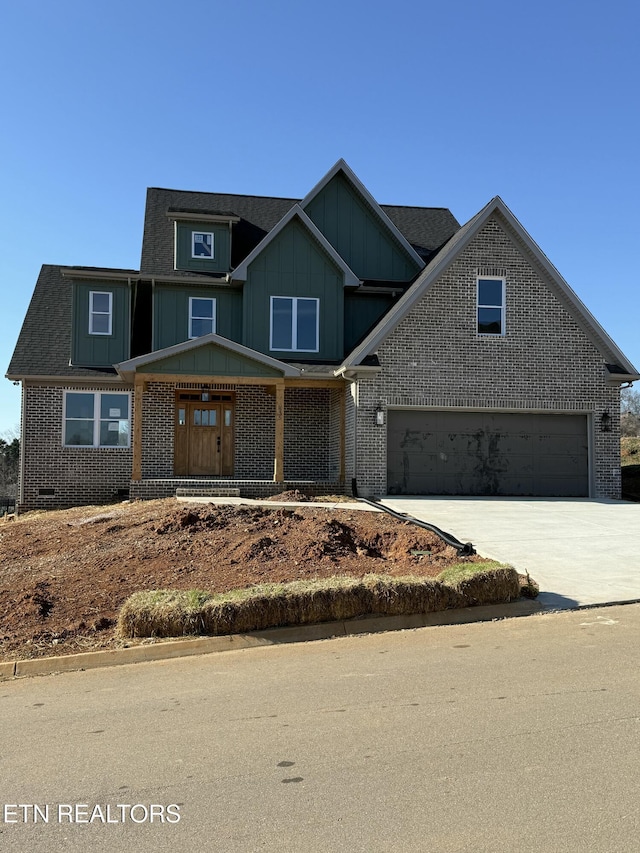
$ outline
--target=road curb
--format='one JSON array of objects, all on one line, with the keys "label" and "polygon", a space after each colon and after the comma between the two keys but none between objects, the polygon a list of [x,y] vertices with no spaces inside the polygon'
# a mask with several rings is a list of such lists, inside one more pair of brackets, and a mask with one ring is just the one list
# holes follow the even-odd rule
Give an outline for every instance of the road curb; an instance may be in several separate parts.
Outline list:
[{"label": "road curb", "polygon": [[0,681],[14,678],[59,673],[215,653],[288,643],[313,641],[353,635],[495,620],[530,615],[544,611],[537,601],[521,600],[512,603],[463,608],[408,616],[368,617],[361,619],[271,629],[253,633],[161,641],[152,644],[112,650],[90,652],[54,657],[29,659],[0,663]]}]

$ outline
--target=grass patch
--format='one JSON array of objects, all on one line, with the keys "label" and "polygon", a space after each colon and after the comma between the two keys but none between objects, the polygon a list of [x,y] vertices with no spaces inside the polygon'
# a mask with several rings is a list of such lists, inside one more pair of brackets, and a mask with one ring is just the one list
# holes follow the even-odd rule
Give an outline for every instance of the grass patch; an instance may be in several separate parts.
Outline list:
[{"label": "grass patch", "polygon": [[621,437],[621,463],[623,468],[627,466],[640,465],[640,437],[634,436],[636,437]]},{"label": "grass patch", "polygon": [[520,582],[516,569],[496,563],[486,562],[460,564],[449,568],[436,579],[408,576],[399,578],[372,574],[359,578],[343,576],[314,580],[301,580],[288,583],[262,584],[218,594],[197,590],[159,590],[134,593],[121,607],[118,622],[118,633],[123,637],[165,637],[200,634],[211,635],[242,633],[275,627],[343,620],[369,615],[406,615],[515,600],[520,596]]}]

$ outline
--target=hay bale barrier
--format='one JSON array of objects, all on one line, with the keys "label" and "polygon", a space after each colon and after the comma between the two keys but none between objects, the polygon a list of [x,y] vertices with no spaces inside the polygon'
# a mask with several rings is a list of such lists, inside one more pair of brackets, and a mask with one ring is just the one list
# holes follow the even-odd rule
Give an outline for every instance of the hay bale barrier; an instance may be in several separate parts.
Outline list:
[{"label": "hay bale barrier", "polygon": [[344,620],[371,615],[408,615],[442,611],[447,609],[508,602],[519,598],[521,591],[519,575],[514,568],[489,562],[472,564],[466,563],[450,567],[435,580],[409,576],[397,578],[385,575],[367,575],[361,578],[338,576],[327,579],[258,585],[219,594],[198,590],[160,590],[134,593],[121,607],[118,622],[118,633],[122,638],[167,637],[245,633],[270,628]]}]

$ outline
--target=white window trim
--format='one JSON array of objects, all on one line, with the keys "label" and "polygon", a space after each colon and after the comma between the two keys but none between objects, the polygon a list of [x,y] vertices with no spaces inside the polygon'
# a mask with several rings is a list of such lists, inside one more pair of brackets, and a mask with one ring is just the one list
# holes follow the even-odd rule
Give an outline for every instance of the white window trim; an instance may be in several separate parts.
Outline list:
[{"label": "white window trim", "polygon": [[[216,332],[217,309],[216,298],[208,297],[189,297],[188,336],[190,340],[198,338],[200,336],[192,334],[192,323],[193,319],[212,320],[212,333]],[[194,300],[207,300],[212,302],[212,318],[193,315],[193,304]]]},{"label": "white window trim", "polygon": [[[62,446],[67,448],[80,449],[94,449],[125,450],[131,447],[131,392],[123,391],[118,389],[105,391],[92,391],[81,389],[65,390],[63,394],[62,419]],[[92,394],[94,398],[93,441],[92,445],[65,444],[66,424],[68,420],[90,420],[86,419],[66,418],[66,412],[67,408],[66,403],[68,394]],[[125,418],[109,418],[105,419],[100,417],[101,403],[101,397],[102,393],[123,395],[127,397],[127,420],[129,425],[127,445],[100,445],[100,426],[102,421],[108,421],[125,420]]]},{"label": "white window trim", "polygon": [[[209,261],[215,259],[215,232],[194,231],[191,232],[191,260],[202,260]],[[207,257],[195,254],[195,238],[196,234],[211,237],[211,249],[212,251],[211,256]]]},{"label": "white window trim", "polygon": [[[493,338],[504,337],[506,333],[506,278],[503,276],[481,275],[476,278],[476,314],[475,318],[476,332],[479,337],[491,337]],[[489,332],[480,332],[478,328],[478,316],[480,308],[500,308],[501,312],[501,330],[499,333]],[[481,281],[492,280],[501,282],[501,305],[480,303],[480,280]]]},{"label": "white window trim", "polygon": [[[113,293],[108,291],[89,291],[89,334],[107,336],[112,335],[113,317]],[[93,320],[95,315],[104,316],[108,313],[108,319],[109,317],[108,332],[94,331],[93,326]],[[109,299],[109,307],[108,312],[101,312],[95,311],[93,306],[94,298],[97,295],[103,296],[106,295]]]},{"label": "white window trim", "polygon": [[[320,299],[311,297],[271,296],[270,301],[270,350],[280,352],[308,352],[315,353],[319,352],[319,305]],[[315,333],[317,346],[313,349],[302,349],[297,347],[297,304],[299,300],[304,300],[316,302],[316,324]],[[274,299],[289,299],[292,303],[292,315],[291,319],[292,325],[291,333],[292,341],[292,349],[287,349],[273,346],[273,319],[274,315],[273,306]]]}]

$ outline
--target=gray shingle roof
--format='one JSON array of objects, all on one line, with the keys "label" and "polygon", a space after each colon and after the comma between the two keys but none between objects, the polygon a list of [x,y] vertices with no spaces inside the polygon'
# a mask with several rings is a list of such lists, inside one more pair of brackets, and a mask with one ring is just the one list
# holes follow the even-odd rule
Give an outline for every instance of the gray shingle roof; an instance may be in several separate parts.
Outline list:
[{"label": "gray shingle roof", "polygon": [[60,266],[43,265],[7,372],[9,378],[28,376],[67,377],[91,377],[97,379],[118,379],[115,370],[81,368],[69,366],[71,348],[72,282],[62,276]]},{"label": "gray shingle roof", "polygon": [[[232,211],[242,220],[233,227],[232,266],[236,267],[268,232],[273,228],[299,199],[193,192],[149,187],[147,194],[141,267],[142,275],[193,275],[193,272],[176,272],[174,268],[173,223],[167,215],[169,209],[187,209],[193,212]],[[448,209],[381,205],[383,210],[421,256],[427,261],[458,229],[460,225]]]}]

